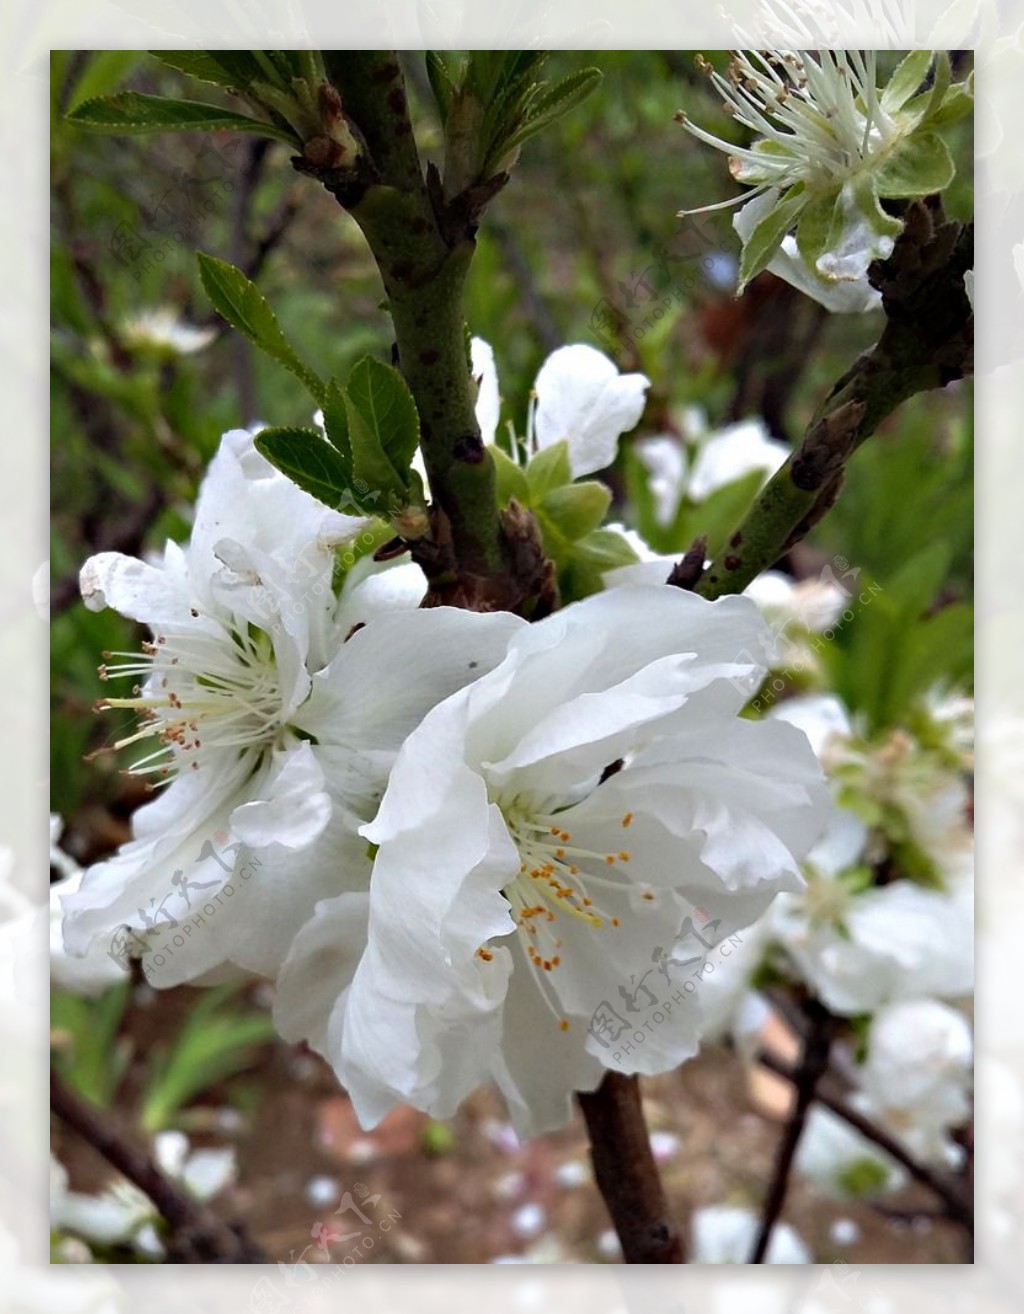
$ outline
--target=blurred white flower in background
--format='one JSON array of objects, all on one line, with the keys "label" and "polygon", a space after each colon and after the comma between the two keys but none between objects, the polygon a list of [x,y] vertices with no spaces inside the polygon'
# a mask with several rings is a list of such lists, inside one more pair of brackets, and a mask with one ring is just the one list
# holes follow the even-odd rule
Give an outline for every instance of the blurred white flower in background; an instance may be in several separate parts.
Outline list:
[{"label": "blurred white flower in background", "polygon": [[202,327],[190,324],[182,318],[173,307],[166,306],[138,312],[124,321],[121,328],[121,339],[127,347],[137,349],[148,349],[161,354],[178,355],[194,354],[212,343],[217,336],[217,327]]},{"label": "blurred white flower in background", "polygon": [[[50,1217],[52,1230],[91,1246],[130,1246],[146,1257],[160,1259],[165,1253],[158,1231],[160,1216],[151,1200],[136,1185],[117,1176],[103,1190],[93,1193],[72,1191],[69,1187],[67,1170],[51,1154],[50,1165]],[[181,1131],[165,1130],[153,1138],[153,1157],[160,1170],[170,1179],[179,1183],[199,1202],[209,1201],[235,1181],[237,1169],[234,1149],[230,1147],[193,1149],[189,1138]]]},{"label": "blurred white flower in background", "polygon": [[[84,1270],[78,1269],[73,1273],[21,1263],[17,1242],[0,1222],[0,1309],[5,1314],[75,1314],[121,1314],[127,1306],[124,1290],[105,1269]],[[75,1250],[69,1262],[90,1263],[88,1254]]]},{"label": "blurred white flower in background", "polygon": [[666,526],[674,523],[682,498],[698,504],[724,486],[757,470],[763,473],[765,481],[778,470],[790,454],[789,446],[772,438],[761,417],[746,419],[710,432],[702,413],[690,409],[684,416],[686,444],[668,434],[639,440],[634,445],[634,450],[649,473],[650,490],[654,498],[658,523]]},{"label": "blurred white flower in background", "polygon": [[888,1129],[919,1159],[954,1166],[960,1162],[964,1151],[950,1140],[949,1133],[966,1121],[971,1107],[969,1092],[972,1070],[973,1046],[970,1025],[960,1013],[933,998],[897,1002],[880,1009],[871,1020],[866,1058],[856,1074],[862,1097],[859,1107]]},{"label": "blurred white flower in background", "polygon": [[[816,1105],[810,1109],[798,1147],[794,1163],[795,1169],[826,1195],[843,1200],[872,1196],[901,1189],[909,1179],[904,1169],[843,1119],[824,1106]],[[851,1099],[856,1108],[856,1095]]]},{"label": "blurred white flower in background", "polygon": [[[740,1206],[718,1205],[696,1209],[692,1219],[692,1242],[688,1262],[692,1264],[748,1264],[759,1230],[760,1218],[754,1211]],[[813,1256],[799,1235],[789,1224],[779,1221],[774,1226],[765,1259],[767,1264],[800,1265],[813,1263]]]}]

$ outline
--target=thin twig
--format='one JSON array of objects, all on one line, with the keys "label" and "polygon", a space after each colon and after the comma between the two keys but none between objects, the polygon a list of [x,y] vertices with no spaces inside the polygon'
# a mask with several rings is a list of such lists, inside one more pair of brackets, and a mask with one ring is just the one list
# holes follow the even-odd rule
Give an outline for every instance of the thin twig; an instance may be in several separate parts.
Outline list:
[{"label": "thin twig", "polygon": [[[819,1085],[816,1095],[817,1101],[839,1117],[905,1168],[914,1179],[929,1188],[942,1199],[951,1219],[973,1229],[974,1214],[972,1201],[958,1189],[957,1184],[941,1173],[920,1162],[886,1131],[849,1105],[827,1078]],[[771,1071],[790,1081],[795,1081],[796,1074],[791,1066],[771,1053],[762,1050],[757,1056],[760,1063]]]},{"label": "thin twig", "polygon": [[649,1135],[641,1105],[638,1077],[609,1072],[596,1091],[576,1095],[587,1126],[596,1182],[607,1205],[627,1264],[685,1263],[682,1239],[669,1217],[666,1197],[650,1145]]},{"label": "thin twig", "polygon": [[750,1262],[754,1264],[764,1263],[773,1230],[784,1204],[795,1154],[819,1083],[828,1067],[833,1033],[833,1021],[828,1011],[815,1001],[808,1000],[805,1007],[810,1025],[800,1063],[790,1076],[796,1091],[795,1103],[778,1150],[772,1178],[764,1204],[760,1226]]},{"label": "thin twig", "polygon": [[189,1195],[161,1171],[146,1152],[130,1141],[105,1113],[88,1102],[67,1086],[57,1073],[51,1070],[51,1110],[121,1173],[143,1191],[169,1225],[173,1234],[168,1253],[169,1262],[190,1263],[268,1263],[267,1255],[245,1233],[240,1224],[226,1223]]}]

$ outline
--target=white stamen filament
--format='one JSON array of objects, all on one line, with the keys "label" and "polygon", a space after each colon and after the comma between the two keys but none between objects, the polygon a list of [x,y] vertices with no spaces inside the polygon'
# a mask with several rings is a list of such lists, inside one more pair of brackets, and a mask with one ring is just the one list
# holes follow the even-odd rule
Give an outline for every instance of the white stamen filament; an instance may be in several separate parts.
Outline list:
[{"label": "white stamen filament", "polygon": [[131,697],[106,698],[97,705],[101,709],[130,709],[140,713],[140,728],[112,745],[117,751],[137,742],[156,738],[160,746],[131,766],[132,774],[159,774],[165,783],[185,764],[197,770],[205,751],[213,749],[262,747],[271,745],[283,723],[279,681],[271,641],[263,631],[250,632],[247,627],[215,634],[197,629],[156,636],[155,642],[143,643],[141,653],[115,652],[104,655],[125,660],[99,667],[101,679],[142,677],[145,683],[134,685]]}]

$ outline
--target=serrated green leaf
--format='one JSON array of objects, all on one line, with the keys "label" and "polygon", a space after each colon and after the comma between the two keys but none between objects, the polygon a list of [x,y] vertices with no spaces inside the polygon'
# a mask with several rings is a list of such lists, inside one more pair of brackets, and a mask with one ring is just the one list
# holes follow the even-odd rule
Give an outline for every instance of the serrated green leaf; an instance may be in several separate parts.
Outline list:
[{"label": "serrated green leaf", "polygon": [[603,76],[598,68],[586,68],[567,77],[549,91],[539,95],[530,107],[526,123],[503,144],[502,149],[507,152],[514,150],[531,137],[549,126],[570,111],[593,91]]},{"label": "serrated green leaf", "polygon": [[226,130],[248,132],[282,140],[293,146],[299,145],[295,133],[288,133],[272,124],[202,103],[132,92],[122,92],[110,97],[95,98],[78,105],[67,117],[68,121],[86,130],[113,133],[140,134],[165,131],[195,131]]},{"label": "serrated green leaf", "polygon": [[802,208],[806,203],[803,184],[798,183],[788,190],[760,221],[744,244],[741,259],[738,293],[742,292],[748,283],[768,266],[780,247],[783,239],[793,226]]},{"label": "serrated green leaf", "polygon": [[882,109],[887,113],[892,113],[900,109],[917,92],[925,78],[933,58],[933,52],[929,50],[917,50],[909,53],[899,64],[882,93],[881,100]]},{"label": "serrated green leaf", "polygon": [[553,488],[543,497],[539,508],[567,540],[574,542],[596,529],[602,524],[611,501],[611,492],[603,483],[591,480]]},{"label": "serrated green leaf", "polygon": [[549,490],[572,483],[572,475],[567,440],[562,440],[541,450],[530,461],[525,470],[531,505],[537,505]]},{"label": "serrated green leaf", "polygon": [[408,471],[419,442],[419,419],[414,400],[406,382],[397,370],[371,356],[366,356],[356,364],[348,378],[344,393],[355,478],[381,493],[386,502],[404,502],[408,485]]},{"label": "serrated green leaf", "polygon": [[427,76],[436,102],[442,126],[445,124],[456,89],[455,83],[448,68],[441,55],[434,51],[427,51],[425,56]]},{"label": "serrated green leaf", "polygon": [[815,269],[818,258],[827,250],[833,249],[843,226],[843,211],[840,203],[841,189],[838,183],[835,188],[816,194],[809,198],[799,216],[796,233],[797,244],[802,258],[811,270]]},{"label": "serrated green leaf", "polygon": [[253,343],[296,375],[304,384],[319,404],[323,404],[326,391],[325,384],[299,357],[286,338],[269,304],[258,289],[243,272],[229,263],[200,252],[198,256],[201,282],[215,308],[230,323],[249,338]]},{"label": "serrated green leaf", "polygon": [[941,191],[952,181],[955,175],[954,161],[944,141],[935,133],[914,133],[885,161],[874,177],[878,196],[896,198],[922,196]]},{"label": "serrated green leaf", "polygon": [[120,84],[138,61],[141,55],[140,51],[98,51],[92,53],[75,85],[69,101],[69,109],[73,110],[87,101],[104,97]]},{"label": "serrated green leaf", "polygon": [[498,504],[504,508],[513,497],[523,506],[529,505],[529,487],[524,470],[506,453],[500,448],[495,446],[490,449],[495,464]]},{"label": "serrated green leaf", "polygon": [[262,429],[254,440],[256,448],[279,470],[306,492],[331,509],[351,512],[353,506],[362,509],[362,501],[352,486],[351,473],[340,453],[316,430],[299,427],[279,426]]},{"label": "serrated green leaf", "polygon": [[346,484],[351,484],[353,478],[351,444],[348,425],[348,419],[343,389],[337,379],[332,377],[328,383],[322,405],[325,431],[330,442],[337,451],[346,467]]},{"label": "serrated green leaf", "polygon": [[167,66],[202,81],[228,89],[245,89],[260,73],[259,66],[247,52],[216,52],[192,50],[172,51],[153,50],[148,52]]}]

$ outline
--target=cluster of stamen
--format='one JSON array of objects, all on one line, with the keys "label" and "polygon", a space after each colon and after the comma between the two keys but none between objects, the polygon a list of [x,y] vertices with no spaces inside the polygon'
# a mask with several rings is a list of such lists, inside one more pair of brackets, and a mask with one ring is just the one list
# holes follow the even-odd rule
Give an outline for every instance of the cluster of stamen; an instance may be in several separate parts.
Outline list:
[{"label": "cluster of stamen", "polygon": [[96,710],[127,709],[139,714],[136,731],[111,745],[117,751],[137,743],[157,741],[157,747],[131,766],[131,774],[158,776],[158,783],[165,783],[184,766],[197,771],[205,749],[230,747],[245,748],[270,744],[281,726],[281,698],[271,642],[265,633],[241,628],[218,634],[197,629],[174,635],[156,634],[154,642],[144,642],[140,653],[106,652],[98,673],[102,680],[142,677],[142,683],[133,684],[131,696],[99,699]]},{"label": "cluster of stamen", "polygon": [[725,112],[768,142],[784,148],[784,154],[768,154],[759,149],[741,147],[703,130],[681,112],[676,117],[693,136],[729,154],[733,175],[757,185],[756,190],[702,210],[709,210],[735,204],[771,186],[785,187],[801,179],[806,181],[821,177],[844,177],[853,172],[874,148],[883,148],[893,133],[893,124],[882,108],[876,84],[876,53],[849,51],[796,52],[734,51],[724,77],[700,55],[696,62],[722,96]]},{"label": "cluster of stamen", "polygon": [[[619,928],[620,916],[606,912],[599,901],[602,888],[621,893],[625,887],[621,866],[631,861],[631,853],[625,848],[612,852],[599,852],[574,843],[573,835],[564,825],[565,814],[521,813],[517,807],[506,812],[506,821],[521,858],[518,877],[504,889],[528,959],[540,985],[541,995],[565,1032],[569,1027],[568,1019],[562,1017],[545,977],[562,966],[563,939],[559,932],[559,917],[570,917],[581,921],[594,930]],[[493,951],[482,945],[476,955],[485,963],[493,960]],[[634,819],[632,811],[621,817],[621,828],[628,829]],[[610,878],[617,871],[620,879]]]}]

